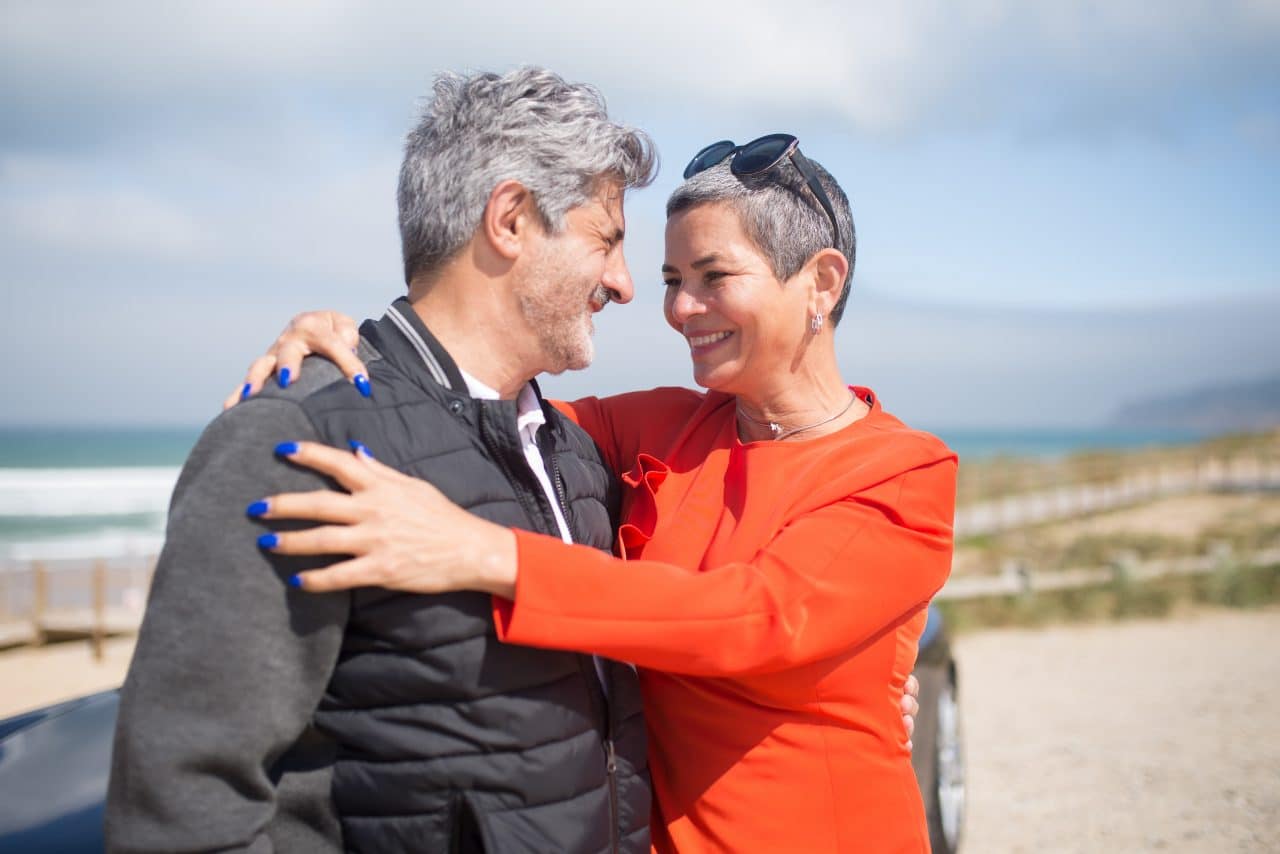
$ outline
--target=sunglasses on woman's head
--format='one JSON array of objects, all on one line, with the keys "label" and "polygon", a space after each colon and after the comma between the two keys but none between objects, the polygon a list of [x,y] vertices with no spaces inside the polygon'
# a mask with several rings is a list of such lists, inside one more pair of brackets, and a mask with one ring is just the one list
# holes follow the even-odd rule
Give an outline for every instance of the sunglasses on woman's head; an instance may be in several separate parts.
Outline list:
[{"label": "sunglasses on woman's head", "polygon": [[722,140],[706,146],[694,156],[684,170],[683,176],[686,180],[717,165],[732,155],[729,171],[736,176],[756,175],[766,172],[788,158],[801,174],[829,219],[833,229],[834,248],[842,252],[840,234],[833,206],[812,164],[798,149],[798,140],[794,135],[777,133],[762,136],[740,147],[730,140]]}]

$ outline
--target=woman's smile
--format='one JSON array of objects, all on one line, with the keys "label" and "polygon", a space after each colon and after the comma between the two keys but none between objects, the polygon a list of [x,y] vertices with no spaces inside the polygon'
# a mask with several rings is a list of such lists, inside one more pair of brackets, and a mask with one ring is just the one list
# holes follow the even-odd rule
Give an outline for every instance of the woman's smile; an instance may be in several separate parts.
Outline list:
[{"label": "woman's smile", "polygon": [[712,351],[717,349],[735,333],[725,330],[711,333],[686,334],[686,339],[689,343],[691,355],[696,358],[706,355]]}]

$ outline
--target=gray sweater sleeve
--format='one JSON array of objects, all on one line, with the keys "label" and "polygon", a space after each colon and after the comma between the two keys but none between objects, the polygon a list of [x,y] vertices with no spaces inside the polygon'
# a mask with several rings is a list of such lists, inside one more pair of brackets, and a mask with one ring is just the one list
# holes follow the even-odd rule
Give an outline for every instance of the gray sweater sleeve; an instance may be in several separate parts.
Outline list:
[{"label": "gray sweater sleeve", "polygon": [[333,558],[288,558],[265,553],[255,544],[259,533],[307,525],[278,523],[269,526],[245,517],[246,505],[271,494],[329,487],[319,475],[275,458],[272,450],[280,441],[316,439],[316,431],[298,405],[285,399],[257,399],[236,406],[210,424],[187,460],[172,498],[165,544],[158,563],[137,648],[122,692],[106,811],[107,844],[110,851],[271,851],[268,829],[278,806],[275,764],[308,727],[336,661],[349,608],[348,594],[311,595],[288,586],[287,578],[295,572],[332,562]]}]

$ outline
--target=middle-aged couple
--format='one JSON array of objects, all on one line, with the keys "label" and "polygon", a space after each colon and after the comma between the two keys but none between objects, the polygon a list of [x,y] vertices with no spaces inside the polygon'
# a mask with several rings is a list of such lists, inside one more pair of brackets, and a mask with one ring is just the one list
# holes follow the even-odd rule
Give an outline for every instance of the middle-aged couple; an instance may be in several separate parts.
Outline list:
[{"label": "middle-aged couple", "polygon": [[923,809],[909,760],[911,698],[903,699],[928,603],[950,570],[956,456],[939,441],[889,416],[874,393],[841,380],[832,337],[847,302],[856,241],[847,198],[833,178],[784,135],[706,147],[667,203],[664,316],[688,347],[700,393],[674,387],[552,405],[541,398],[533,377],[589,364],[593,313],[634,293],[622,252],[624,191],[651,182],[656,158],[645,134],[609,121],[598,93],[537,68],[503,74],[444,75],[407,143],[398,192],[407,296],[358,329],[337,314],[303,315],[254,366],[240,402],[210,424],[189,458],[173,495],[166,541],[121,703],[106,818],[112,851],[275,851],[624,852],[657,851],[928,851]]}]

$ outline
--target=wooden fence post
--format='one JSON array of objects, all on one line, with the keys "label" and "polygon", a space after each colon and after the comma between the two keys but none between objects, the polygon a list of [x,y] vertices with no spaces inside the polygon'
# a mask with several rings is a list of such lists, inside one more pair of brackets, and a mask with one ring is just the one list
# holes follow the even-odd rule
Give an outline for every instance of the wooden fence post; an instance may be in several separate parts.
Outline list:
[{"label": "wooden fence post", "polygon": [[34,561],[32,565],[33,581],[33,593],[31,618],[33,625],[33,643],[38,646],[44,645],[47,640],[47,635],[45,630],[44,619],[48,603],[48,585],[47,568],[43,561]]},{"label": "wooden fence post", "polygon": [[92,573],[92,606],[93,614],[92,621],[91,643],[94,660],[100,662],[104,659],[104,641],[106,633],[106,565],[104,560],[96,560],[93,566]]}]

